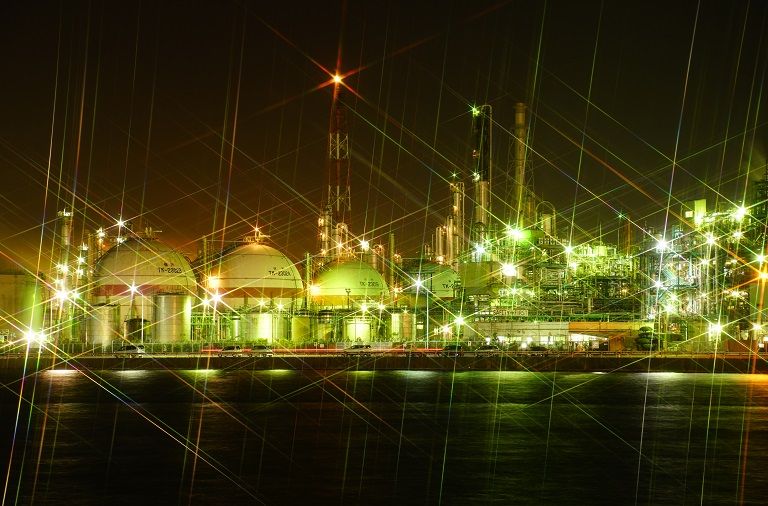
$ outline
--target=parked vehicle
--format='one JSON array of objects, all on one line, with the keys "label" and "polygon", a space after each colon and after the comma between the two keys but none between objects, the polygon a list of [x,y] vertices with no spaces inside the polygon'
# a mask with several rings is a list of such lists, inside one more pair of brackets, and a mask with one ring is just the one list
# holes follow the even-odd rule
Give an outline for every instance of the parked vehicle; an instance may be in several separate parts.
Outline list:
[{"label": "parked vehicle", "polygon": [[463,346],[461,345],[455,344],[453,345],[447,345],[440,351],[440,355],[446,357],[460,357],[464,355]]},{"label": "parked vehicle", "polygon": [[355,344],[345,349],[343,353],[346,355],[371,356],[372,351],[371,345],[367,344]]},{"label": "parked vehicle", "polygon": [[254,345],[251,349],[251,355],[261,357],[273,357],[273,349],[268,346],[264,345]]},{"label": "parked vehicle", "polygon": [[498,346],[491,344],[485,344],[487,345],[482,345],[475,350],[475,355],[479,357],[497,356],[502,352]]},{"label": "parked vehicle", "polygon": [[143,356],[145,355],[145,349],[143,345],[125,345],[115,350],[114,354],[116,358],[125,357],[133,358]]},{"label": "parked vehicle", "polygon": [[218,354],[219,357],[234,357],[241,356],[245,353],[240,345],[229,345],[223,347]]}]

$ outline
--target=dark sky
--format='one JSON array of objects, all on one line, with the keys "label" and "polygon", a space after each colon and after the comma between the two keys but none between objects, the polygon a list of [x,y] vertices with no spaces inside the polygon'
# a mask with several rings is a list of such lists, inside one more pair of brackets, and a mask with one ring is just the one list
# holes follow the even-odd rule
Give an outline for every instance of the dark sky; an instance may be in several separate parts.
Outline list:
[{"label": "dark sky", "polygon": [[[480,1],[341,1],[267,2],[188,1],[3,2],[0,8],[0,40],[4,70],[0,82],[1,250],[2,255],[34,265],[39,250],[45,268],[50,254],[51,220],[62,207],[76,210],[76,236],[122,217],[162,231],[160,238],[195,258],[199,237],[232,240],[261,225],[277,247],[296,259],[317,248],[316,220],[325,182],[331,87],[323,86],[337,66],[346,77],[352,164],[352,232],[375,242],[393,231],[402,254],[415,254],[447,212],[449,193],[446,181],[454,171],[466,175],[471,168],[471,104],[490,104],[493,109],[494,194],[502,198],[507,192],[515,101],[529,104],[531,127],[529,167],[536,193],[556,206],[563,236],[570,221],[581,238],[604,233],[610,242],[618,211],[627,212],[637,227],[663,224],[668,208],[678,212],[680,200],[706,197],[711,205],[741,201],[749,178],[763,177],[766,134],[765,87],[768,6],[764,2]],[[503,222],[508,212],[499,202],[493,210]]]}]

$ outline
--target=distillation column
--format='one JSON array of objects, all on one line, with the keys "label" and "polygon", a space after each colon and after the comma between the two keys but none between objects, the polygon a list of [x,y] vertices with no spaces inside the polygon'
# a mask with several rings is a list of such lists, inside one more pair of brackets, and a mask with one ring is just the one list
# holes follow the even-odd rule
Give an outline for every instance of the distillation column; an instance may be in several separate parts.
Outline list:
[{"label": "distillation column", "polygon": [[474,164],[473,176],[474,190],[474,212],[472,230],[472,241],[476,244],[483,244],[489,236],[489,232],[491,213],[491,180],[492,176],[491,153],[491,128],[492,122],[490,105],[484,105],[473,109],[473,132],[475,144],[472,155]]}]

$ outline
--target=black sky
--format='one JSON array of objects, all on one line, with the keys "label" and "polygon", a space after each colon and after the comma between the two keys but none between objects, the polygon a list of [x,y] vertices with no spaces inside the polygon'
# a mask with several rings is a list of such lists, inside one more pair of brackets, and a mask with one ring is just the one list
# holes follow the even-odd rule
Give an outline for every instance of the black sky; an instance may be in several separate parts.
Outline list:
[{"label": "black sky", "polygon": [[[762,2],[625,2],[621,1],[419,2],[317,1],[295,2],[80,2],[56,2],[4,2],[0,8],[0,43],[3,48],[4,77],[0,82],[0,165],[2,169],[0,235],[3,255],[34,266],[38,250],[47,266],[52,219],[60,208],[76,210],[77,232],[110,224],[119,216],[162,231],[159,237],[194,257],[201,235],[232,241],[259,225],[270,234],[275,245],[296,259],[316,248],[316,220],[324,185],[332,88],[323,86],[338,64],[351,91],[346,93],[353,158],[353,232],[374,241],[393,231],[403,254],[413,254],[430,236],[448,209],[447,179],[455,172],[466,176],[471,166],[471,104],[490,104],[494,110],[494,193],[505,196],[515,101],[528,103],[531,123],[529,166],[536,194],[554,204],[561,216],[561,232],[571,220],[582,239],[603,232],[610,242],[618,211],[627,212],[637,227],[663,225],[668,207],[677,212],[681,200],[706,197],[711,205],[741,201],[749,178],[762,177],[765,163],[766,4]],[[503,221],[507,210],[498,204],[494,210]]]}]

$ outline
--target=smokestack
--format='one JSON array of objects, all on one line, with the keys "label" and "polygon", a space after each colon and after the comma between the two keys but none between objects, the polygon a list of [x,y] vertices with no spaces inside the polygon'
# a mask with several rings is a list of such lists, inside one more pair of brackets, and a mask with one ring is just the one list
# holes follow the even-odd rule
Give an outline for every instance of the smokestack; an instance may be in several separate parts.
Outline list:
[{"label": "smokestack", "polygon": [[514,134],[515,138],[514,179],[514,203],[516,215],[516,224],[518,228],[524,228],[528,223],[528,217],[526,216],[525,175],[527,137],[526,116],[526,104],[519,102],[515,104],[515,123]]}]

